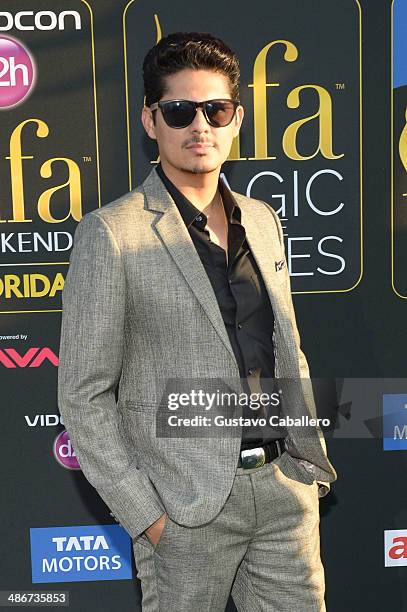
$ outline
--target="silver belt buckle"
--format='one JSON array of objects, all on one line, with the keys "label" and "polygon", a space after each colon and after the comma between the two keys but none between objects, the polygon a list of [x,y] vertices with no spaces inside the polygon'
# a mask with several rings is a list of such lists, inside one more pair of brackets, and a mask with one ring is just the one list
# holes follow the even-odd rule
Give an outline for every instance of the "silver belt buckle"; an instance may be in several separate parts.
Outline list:
[{"label": "silver belt buckle", "polygon": [[253,449],[246,449],[241,451],[241,457],[242,467],[245,469],[249,469],[259,467],[265,464],[266,455],[263,447],[258,447]]}]

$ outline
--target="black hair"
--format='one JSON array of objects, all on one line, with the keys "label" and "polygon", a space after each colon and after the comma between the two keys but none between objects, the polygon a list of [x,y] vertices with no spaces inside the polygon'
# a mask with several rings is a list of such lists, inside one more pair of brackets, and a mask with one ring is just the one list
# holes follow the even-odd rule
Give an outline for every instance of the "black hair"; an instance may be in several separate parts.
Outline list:
[{"label": "black hair", "polygon": [[231,97],[239,102],[239,90],[240,68],[237,56],[222,40],[208,33],[190,32],[177,32],[168,35],[160,40],[146,55],[143,62],[143,72],[145,103],[147,107],[160,100],[166,92],[166,76],[174,74],[184,69],[209,70],[221,73],[228,77]]}]

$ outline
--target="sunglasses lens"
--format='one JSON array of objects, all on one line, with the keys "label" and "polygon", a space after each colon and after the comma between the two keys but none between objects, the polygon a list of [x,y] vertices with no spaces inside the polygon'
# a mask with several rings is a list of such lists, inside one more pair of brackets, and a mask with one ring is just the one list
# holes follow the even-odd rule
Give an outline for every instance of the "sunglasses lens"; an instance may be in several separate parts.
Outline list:
[{"label": "sunglasses lens", "polygon": [[[196,103],[186,100],[174,100],[172,101],[166,101],[161,104],[161,109],[164,119],[168,126],[175,128],[184,128],[191,124],[196,115]],[[205,102],[205,113],[210,124],[215,127],[223,127],[229,125],[235,115],[236,105],[231,101],[226,99],[224,100],[211,100]]]},{"label": "sunglasses lens", "polygon": [[190,102],[181,100],[179,101],[171,101],[162,106],[163,118],[170,127],[178,128],[185,127],[193,121],[196,113],[194,105]]},{"label": "sunglasses lens", "polygon": [[222,127],[228,125],[232,120],[235,113],[235,105],[227,100],[219,101],[214,100],[206,103],[206,112],[209,120],[212,125],[216,127]]}]

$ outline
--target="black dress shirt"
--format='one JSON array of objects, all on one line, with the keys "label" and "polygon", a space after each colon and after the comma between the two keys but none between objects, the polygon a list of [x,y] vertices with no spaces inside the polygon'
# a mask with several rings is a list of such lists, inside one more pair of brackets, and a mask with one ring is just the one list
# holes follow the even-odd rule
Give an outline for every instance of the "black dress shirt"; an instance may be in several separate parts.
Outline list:
[{"label": "black dress shirt", "polygon": [[[251,393],[246,380],[251,379],[251,386],[258,392],[272,393],[275,389],[272,379],[274,379],[274,347],[273,342],[274,314],[264,282],[253,255],[247,243],[245,230],[241,223],[241,211],[232,194],[220,177],[218,187],[221,194],[228,223],[228,259],[224,249],[210,240],[209,230],[205,229],[207,217],[183,195],[165,174],[159,162],[156,168],[158,174],[177,206],[212,285],[238,366],[245,392]],[[242,436],[241,449],[253,448],[276,438],[285,436],[287,432],[283,426],[267,427],[267,432],[262,428],[254,427],[242,427]],[[279,414],[279,410],[268,407],[263,414],[261,408],[256,410],[243,406],[243,416],[252,418],[263,416],[267,418],[272,414]]]}]

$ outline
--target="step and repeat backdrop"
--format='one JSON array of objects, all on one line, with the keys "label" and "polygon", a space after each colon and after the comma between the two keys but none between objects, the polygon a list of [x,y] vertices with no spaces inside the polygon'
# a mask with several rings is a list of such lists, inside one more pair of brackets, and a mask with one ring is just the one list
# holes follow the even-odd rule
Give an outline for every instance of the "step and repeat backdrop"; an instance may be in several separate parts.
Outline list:
[{"label": "step and repeat backdrop", "polygon": [[[259,0],[255,4],[239,0],[232,4],[206,0],[204,7],[182,0],[111,2],[107,0],[3,0],[0,9],[0,348],[2,492],[0,607],[25,602],[23,593],[42,592],[33,605],[57,603],[78,610],[141,610],[141,593],[130,538],[83,475],[57,406],[57,375],[62,293],[76,226],[84,214],[115,199],[141,183],[158,159],[156,144],[146,136],[139,117],[143,103],[142,60],[149,49],[166,34],[176,31],[207,31],[221,37],[238,55],[241,67],[241,99],[246,117],[221,172],[232,190],[266,201],[280,214],[297,317],[312,375],[322,381],[337,409],[336,426],[327,432],[328,451],[339,476],[329,495],[321,500],[321,546],[326,575],[328,610],[407,610],[407,495],[405,489],[407,446],[407,376],[405,360],[407,287],[407,0]],[[231,598],[227,610],[236,610]]]}]

